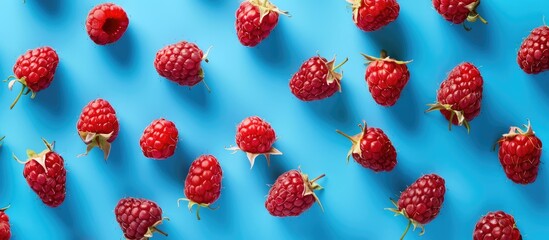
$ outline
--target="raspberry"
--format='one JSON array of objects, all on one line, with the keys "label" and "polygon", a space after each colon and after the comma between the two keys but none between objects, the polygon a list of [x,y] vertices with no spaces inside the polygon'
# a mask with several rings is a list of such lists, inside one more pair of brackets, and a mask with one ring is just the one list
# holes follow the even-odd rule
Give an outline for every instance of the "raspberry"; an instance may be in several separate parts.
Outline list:
[{"label": "raspberry", "polygon": [[129,24],[129,20],[125,11],[119,6],[112,3],[105,3],[95,6],[89,13],[86,22],[86,29],[91,40],[100,45],[104,45],[116,42],[123,36]]},{"label": "raspberry", "polygon": [[7,207],[1,208],[0,211],[0,240],[9,240],[11,236],[11,230],[8,216],[5,212],[9,207],[8,205]]},{"label": "raspberry", "polygon": [[360,124],[361,133],[353,136],[350,136],[336,129],[336,131],[350,140],[353,144],[347,156],[347,162],[352,154],[356,162],[366,168],[372,169],[374,172],[387,171],[393,170],[397,163],[397,154],[395,149],[387,135],[379,128],[368,128],[365,122],[364,127]]},{"label": "raspberry", "polygon": [[247,0],[242,2],[236,12],[236,26],[237,36],[242,45],[250,47],[254,47],[270,35],[271,31],[275,28],[278,22],[279,14],[288,15],[288,13],[280,10],[274,5],[267,0]]},{"label": "raspberry", "polygon": [[324,99],[330,97],[336,92],[341,90],[340,82],[343,76],[341,73],[335,71],[348,61],[348,58],[338,65],[334,66],[335,62],[335,58],[328,62],[324,57],[316,56],[309,59],[301,65],[300,69],[294,74],[290,81],[289,85],[292,92],[297,98],[303,101],[311,101]]},{"label": "raspberry", "polygon": [[92,148],[98,147],[103,151],[105,160],[108,158],[111,148],[111,144],[117,137],[119,130],[119,125],[115,110],[113,108],[108,101],[101,99],[97,99],[88,103],[84,108],[77,123],[77,128],[79,135],[87,146],[86,153],[83,155],[87,155]]},{"label": "raspberry", "polygon": [[178,199],[178,205],[181,200],[189,201],[188,207],[190,211],[194,205],[197,205],[197,219],[200,220],[199,211],[201,207],[206,207],[211,209],[210,205],[214,203],[220,196],[222,183],[222,170],[216,158],[211,155],[203,155],[194,160],[192,163],[185,181],[184,193],[187,198]]},{"label": "raspberry", "polygon": [[484,240],[488,239],[495,240],[523,240],[520,232],[516,225],[514,218],[510,215],[502,211],[498,211],[496,212],[490,212],[479,220],[476,225],[473,234],[473,240]]},{"label": "raspberry", "polygon": [[18,58],[13,68],[14,76],[8,77],[9,85],[9,90],[11,90],[16,82],[22,83],[22,89],[15,100],[10,107],[11,110],[23,94],[26,95],[31,92],[31,99],[35,99],[36,93],[49,87],[54,77],[59,60],[58,56],[55,50],[49,47],[41,47],[29,50]]},{"label": "raspberry", "polygon": [[535,134],[531,126],[530,121],[527,125],[523,125],[527,128],[525,132],[518,127],[511,127],[509,133],[503,135],[503,137],[498,141],[499,149],[498,156],[501,164],[508,178],[514,182],[520,184],[526,184],[533,183],[537,179],[542,149],[542,142]]},{"label": "raspberry", "polygon": [[369,61],[365,76],[370,92],[374,100],[380,105],[388,107],[394,105],[400,97],[402,91],[408,82],[410,77],[407,65],[409,62],[398,61],[388,57],[386,51],[381,51],[381,58],[377,58],[362,54]]},{"label": "raspberry", "polygon": [[66,195],[66,170],[64,166],[64,160],[60,155],[53,151],[53,145],[49,144],[45,139],[42,139],[46,146],[45,150],[38,154],[31,150],[27,150],[28,158],[25,162],[21,161],[16,157],[14,156],[15,160],[25,165],[24,168],[23,175],[31,189],[38,195],[44,204],[51,207],[56,207],[62,204]]},{"label": "raspberry", "polygon": [[252,169],[257,156],[262,155],[266,157],[268,165],[270,165],[270,155],[283,155],[280,151],[272,146],[276,140],[275,132],[269,123],[256,116],[245,118],[237,127],[236,139],[237,147],[226,148],[229,150],[242,150],[246,153]]},{"label": "raspberry", "polygon": [[158,232],[163,235],[168,236],[165,232],[161,231],[157,227],[165,218],[162,217],[162,210],[156,203],[146,199],[128,198],[124,198],[119,201],[114,210],[117,222],[118,222],[123,232],[126,239],[131,240],[137,240],[148,239],[152,237],[154,232]]},{"label": "raspberry", "polygon": [[473,64],[465,62],[455,67],[450,73],[446,80],[442,82],[437,93],[437,102],[434,104],[429,104],[430,107],[427,112],[439,110],[449,122],[449,128],[451,129],[452,124],[457,125],[464,125],[469,133],[470,127],[469,122],[479,115],[481,109],[481,105],[483,88],[483,79],[478,69]]},{"label": "raspberry", "polygon": [[270,189],[265,203],[265,207],[272,216],[281,217],[298,216],[307,210],[316,202],[322,207],[320,202],[314,191],[322,189],[322,187],[316,183],[317,180],[325,176],[324,174],[310,181],[309,180],[307,175],[297,170],[291,170],[280,175]]},{"label": "raspberry", "polygon": [[204,72],[201,66],[201,62],[204,61],[208,62],[207,56],[208,52],[205,55],[202,50],[195,44],[184,41],[178,43],[166,46],[157,52],[154,64],[158,74],[182,86],[189,86],[191,87],[202,81],[204,77]]},{"label": "raspberry", "polygon": [[347,0],[352,4],[353,14],[353,20],[356,25],[362,30],[368,32],[374,31],[378,30],[392,22],[397,19],[400,10],[400,6],[396,0]]},{"label": "raspberry", "polygon": [[403,239],[412,224],[414,228],[419,227],[422,229],[421,236],[424,232],[424,225],[432,221],[439,213],[444,201],[445,187],[445,180],[436,174],[423,175],[418,179],[401,194],[398,203],[393,202],[397,209],[387,209],[398,215],[401,215],[407,218],[409,222],[405,231],[401,238]]},{"label": "raspberry", "polygon": [[544,71],[549,70],[549,26],[543,26],[537,28],[533,30],[530,34],[523,42],[518,52],[517,61],[519,65],[523,71],[529,74],[537,74]]},{"label": "raspberry", "polygon": [[[469,22],[475,22],[478,20],[487,25],[487,21],[479,15],[476,11],[477,8],[480,4],[480,0],[433,0],[433,5],[437,12],[443,16],[446,20],[455,24],[461,24],[465,22],[466,19]],[[464,25],[467,30],[471,30],[469,28]]]},{"label": "raspberry", "polygon": [[174,153],[177,145],[178,139],[178,131],[174,123],[170,121],[160,118],[161,119],[154,120],[144,131],[140,140],[140,145],[143,153],[145,157],[160,160],[165,159],[171,157]]}]

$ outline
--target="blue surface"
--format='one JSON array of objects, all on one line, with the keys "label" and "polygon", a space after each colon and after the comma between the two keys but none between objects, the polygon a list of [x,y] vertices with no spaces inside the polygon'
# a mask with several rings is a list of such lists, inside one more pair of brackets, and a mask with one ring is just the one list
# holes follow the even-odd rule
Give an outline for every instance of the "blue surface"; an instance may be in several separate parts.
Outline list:
[{"label": "blue surface", "polygon": [[[8,135],[0,152],[0,205],[13,204],[9,211],[14,239],[120,239],[122,233],[114,217],[113,209],[120,198],[130,196],[147,198],[157,202],[171,220],[160,227],[173,239],[353,239],[398,239],[406,224],[406,219],[393,217],[384,207],[391,207],[389,197],[397,198],[398,194],[422,174],[437,173],[446,178],[447,192],[441,215],[427,226],[425,237],[418,237],[418,231],[408,234],[408,239],[470,239],[475,222],[488,211],[503,210],[514,215],[525,239],[545,239],[549,232],[546,219],[549,214],[549,169],[542,163],[538,180],[529,186],[517,186],[505,177],[492,145],[511,125],[524,124],[528,117],[541,140],[548,140],[549,73],[532,76],[525,75],[516,64],[516,54],[522,40],[534,28],[542,25],[542,16],[549,16],[549,0],[509,1],[484,0],[478,10],[490,23],[486,27],[477,22],[469,33],[459,25],[452,25],[437,14],[429,1],[401,1],[400,17],[387,27],[374,33],[363,33],[351,21],[351,10],[344,1],[273,1],[280,8],[291,12],[292,18],[283,17],[271,36],[255,49],[239,45],[234,28],[234,13],[240,3],[235,0],[171,1],[115,1],[129,13],[130,27],[118,44],[97,47],[87,36],[84,25],[87,14],[97,1],[29,0],[0,2],[0,76],[8,76],[17,57],[28,49],[48,44],[56,49],[60,57],[60,65],[51,88],[39,93],[34,101],[24,97],[12,111],[7,110],[16,93],[2,86],[0,94],[0,133]],[[485,81],[482,113],[472,123],[471,135],[461,127],[448,132],[446,121],[439,113],[423,114],[427,104],[434,101],[439,84],[450,70],[462,61],[470,61],[479,66]],[[26,148],[43,149],[40,136],[56,142],[56,149],[66,160],[68,191],[64,205],[54,209],[44,206],[22,178],[23,166],[11,159],[12,152],[23,158]],[[271,217],[263,206],[268,187],[280,173],[300,166],[309,175],[328,174],[320,182],[326,189],[317,193],[325,208],[324,214],[317,205],[300,217],[282,219]],[[344,67],[343,92],[327,100],[309,103],[298,101],[288,89],[288,80],[302,62],[317,53],[327,57],[351,58]],[[223,188],[217,211],[203,210],[201,222],[184,207],[178,208],[175,200],[183,196],[183,181],[192,160],[202,153],[213,153],[220,161],[224,171]],[[191,90],[176,85],[158,76],[153,66],[155,52],[164,46],[183,40],[195,42],[203,49],[214,46],[204,67],[211,94],[201,84]],[[396,106],[386,109],[375,104],[364,81],[364,61],[359,53],[376,55],[382,47],[401,60],[415,60],[409,66],[412,76]],[[335,128],[354,134],[363,118],[372,126],[381,127],[392,140],[398,152],[398,165],[393,172],[376,174],[354,163],[344,164],[350,142],[335,133]],[[75,126],[82,107],[92,99],[106,98],[116,108],[121,126],[120,137],[114,142],[109,162],[103,162],[101,151],[95,150],[87,157],[75,158],[86,149],[77,134]],[[261,157],[252,171],[242,151],[233,155],[223,147],[234,145],[235,127],[244,117],[258,114],[272,124],[279,138],[275,145],[285,155],[273,156],[270,169]],[[164,117],[175,122],[180,132],[180,140],[175,156],[166,161],[144,159],[137,142],[143,130],[153,119]]]}]

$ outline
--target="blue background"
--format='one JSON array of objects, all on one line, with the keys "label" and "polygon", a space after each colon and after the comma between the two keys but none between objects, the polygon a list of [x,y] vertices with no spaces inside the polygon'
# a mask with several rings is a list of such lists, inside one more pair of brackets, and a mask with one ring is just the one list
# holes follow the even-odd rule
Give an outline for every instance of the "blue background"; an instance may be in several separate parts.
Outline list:
[{"label": "blue background", "polygon": [[[292,18],[283,17],[270,37],[254,49],[239,45],[234,28],[234,14],[239,4],[237,0],[167,1],[116,1],[129,15],[130,27],[120,42],[107,46],[96,46],[88,37],[84,26],[87,13],[98,1],[30,0],[0,2],[0,76],[10,76],[15,59],[28,49],[49,45],[58,51],[60,62],[53,84],[32,101],[24,97],[12,111],[7,110],[18,90],[10,93],[5,85],[0,92],[0,132],[8,136],[0,153],[0,205],[13,204],[9,211],[14,239],[120,239],[122,233],[114,217],[113,209],[120,198],[132,196],[155,200],[171,220],[160,227],[174,239],[335,239],[397,239],[407,222],[383,209],[421,174],[438,173],[446,179],[447,193],[441,214],[428,227],[423,239],[470,239],[476,221],[488,211],[503,210],[514,215],[525,239],[545,239],[549,234],[549,169],[542,163],[537,182],[527,186],[516,185],[505,177],[492,145],[509,126],[523,124],[529,117],[540,139],[548,140],[549,73],[529,77],[516,64],[516,54],[521,42],[533,28],[541,26],[543,15],[549,15],[549,2],[544,0],[516,1],[484,0],[478,11],[489,21],[489,25],[473,24],[471,33],[447,22],[434,10],[430,1],[400,1],[401,11],[398,20],[379,31],[371,33],[361,32],[351,21],[351,10],[344,1],[273,1],[279,8],[291,12]],[[485,81],[482,113],[472,123],[471,135],[462,128],[447,131],[447,121],[438,113],[424,114],[425,105],[434,101],[439,84],[453,67],[464,61],[470,61],[479,66]],[[11,159],[12,152],[23,158],[26,148],[42,150],[41,136],[56,142],[56,150],[67,160],[67,197],[63,205],[54,209],[45,206],[27,185],[22,175],[23,166]],[[326,189],[317,193],[325,208],[324,214],[317,205],[298,218],[274,218],[263,208],[268,187],[279,174],[299,166],[311,176],[327,173],[320,182]],[[297,100],[288,89],[288,80],[302,62],[318,53],[326,57],[351,58],[344,67],[343,92],[327,100],[308,103]],[[156,50],[182,40],[196,42],[203,50],[213,45],[208,64],[203,65],[211,94],[200,84],[191,90],[176,85],[158,76],[153,66]],[[184,207],[178,208],[175,200],[183,196],[183,181],[192,160],[204,153],[214,154],[220,161],[224,171],[223,188],[217,211],[203,210],[201,222]],[[381,48],[387,49],[391,56],[414,62],[408,65],[412,76],[396,106],[386,109],[375,104],[364,81],[364,61],[359,53],[377,55]],[[344,164],[350,142],[335,133],[335,128],[355,134],[363,118],[372,126],[383,128],[398,150],[398,165],[393,172],[376,174],[354,163]],[[86,149],[78,136],[75,125],[83,105],[98,97],[107,99],[116,109],[122,127],[108,162],[103,162],[101,151],[95,150],[87,157],[75,158]],[[270,169],[260,157],[252,171],[242,151],[233,155],[223,148],[234,144],[235,127],[243,118],[257,114],[271,123],[278,135],[276,146],[285,155],[273,157]],[[153,119],[164,117],[175,122],[180,132],[180,140],[175,156],[165,161],[155,161],[144,158],[137,142],[143,130]],[[417,231],[408,235],[408,239],[419,239]]]}]

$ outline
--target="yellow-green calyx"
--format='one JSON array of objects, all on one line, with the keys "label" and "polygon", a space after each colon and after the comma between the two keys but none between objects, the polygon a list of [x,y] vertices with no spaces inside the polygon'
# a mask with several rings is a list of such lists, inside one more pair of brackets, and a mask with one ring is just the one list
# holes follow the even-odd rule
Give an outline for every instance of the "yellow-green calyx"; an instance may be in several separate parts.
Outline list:
[{"label": "yellow-green calyx", "polygon": [[192,211],[192,207],[196,205],[197,207],[196,215],[198,220],[201,220],[199,212],[201,207],[203,207],[207,208],[211,210],[217,210],[218,208],[219,207],[214,208],[209,205],[211,204],[198,203],[186,198],[180,198],[177,200],[178,208],[180,205],[180,201],[188,201],[188,208],[191,213]]},{"label": "yellow-green calyx", "polygon": [[367,125],[365,121],[362,126],[362,124],[358,125],[361,130],[361,132],[360,133],[353,136],[351,136],[339,130],[335,131],[350,140],[353,144],[349,151],[347,155],[347,163],[349,163],[351,155],[353,154],[357,154],[360,156],[362,155],[362,151],[360,147],[360,142],[364,135],[366,134],[367,130]]},{"label": "yellow-green calyx", "polygon": [[12,90],[15,83],[19,82],[22,86],[21,90],[16,98],[10,106],[10,111],[14,107],[21,97],[23,95],[27,95],[31,92],[31,99],[34,99],[36,95],[36,92],[32,91],[27,85],[25,76],[24,78],[19,79],[14,76],[9,76],[7,80],[5,81],[9,81],[8,85],[8,89],[11,91]]},{"label": "yellow-green calyx", "polygon": [[453,122],[454,117],[456,117],[458,122],[459,127],[460,126],[464,126],[467,130],[468,134],[470,131],[470,125],[468,121],[466,119],[463,111],[455,110],[452,109],[452,105],[450,104],[443,104],[436,102],[438,103],[431,104],[427,104],[430,108],[425,111],[428,112],[439,110],[445,110],[450,112],[451,113],[449,121],[449,130],[451,130]]},{"label": "yellow-green calyx", "polygon": [[335,82],[338,84],[339,92],[341,92],[341,86],[340,82],[343,77],[343,74],[336,71],[345,64],[348,60],[348,58],[345,58],[344,61],[337,65],[335,65],[335,61],[336,59],[335,57],[330,61],[326,62],[326,66],[329,71],[327,77],[327,84],[331,84]]},{"label": "yellow-green calyx", "polygon": [[46,162],[46,158],[48,153],[53,152],[54,144],[54,143],[51,144],[47,142],[43,137],[42,140],[46,146],[46,149],[39,153],[37,153],[34,151],[29,149],[26,151],[28,157],[26,161],[22,161],[17,158],[15,154],[13,154],[13,158],[18,162],[22,164],[25,164],[30,161],[36,161],[39,165],[43,167],[44,171],[47,173]]},{"label": "yellow-green calyx", "polygon": [[353,19],[354,23],[357,23],[358,21],[358,16],[359,10],[361,6],[363,1],[361,0],[347,0],[347,2],[351,4],[351,6],[353,13]]},{"label": "yellow-green calyx", "polygon": [[324,211],[323,207],[319,199],[314,192],[314,191],[323,189],[323,187],[317,183],[315,182],[318,180],[326,176],[323,174],[319,176],[314,179],[309,181],[308,175],[306,174],[301,173],[301,176],[303,180],[304,184],[304,189],[303,196],[305,196],[312,195],[321,208],[321,209],[324,213]]},{"label": "yellow-green calyx", "polygon": [[78,157],[87,155],[94,147],[99,147],[104,153],[104,159],[107,160],[110,153],[111,145],[111,143],[107,140],[112,136],[113,132],[106,134],[87,132],[79,132],[79,135],[83,142],[87,144],[86,152],[82,154],[78,155],[80,156]]},{"label": "yellow-green calyx", "polygon": [[[478,6],[479,6],[481,1],[479,0],[477,0],[465,6],[469,11],[469,13],[466,20],[468,21],[466,22],[475,22],[478,20],[479,20],[484,24],[488,24],[488,22],[479,14],[478,14],[476,10]],[[463,25],[466,30],[470,32],[471,28],[467,27],[464,21]]]},{"label": "yellow-green calyx", "polygon": [[165,236],[167,236],[169,235],[165,232],[157,228],[158,225],[162,224],[164,220],[170,221],[168,220],[170,219],[165,217],[158,221],[150,227],[148,228],[146,233],[145,234],[143,238],[143,240],[147,240],[153,237],[154,232],[157,232]]},{"label": "yellow-green calyx", "polygon": [[381,50],[380,56],[379,58],[368,55],[361,53],[361,54],[366,60],[368,64],[372,62],[379,61],[393,62],[399,64],[407,64],[412,62],[412,60],[408,61],[401,61],[390,58],[385,50]]},{"label": "yellow-green calyx", "polygon": [[[267,152],[263,153],[255,153],[245,152],[250,163],[250,169],[252,169],[255,163],[255,160],[258,156],[263,155],[264,155],[267,161],[268,166],[270,166],[270,156],[273,155],[283,155],[283,153],[277,149],[273,147]],[[235,153],[239,150],[241,150],[238,146],[234,146],[234,147],[225,148],[226,150],[233,151],[232,153],[234,154]]]},{"label": "yellow-green calyx", "polygon": [[535,134],[531,125],[530,120],[528,120],[528,123],[523,125],[526,129],[527,130],[522,130],[520,127],[514,126],[511,127],[509,132],[503,135],[504,138],[508,138],[520,135],[530,136]]},{"label": "yellow-green calyx", "polygon": [[406,228],[403,234],[401,235],[400,240],[403,240],[409,230],[412,225],[413,227],[413,231],[415,231],[415,229],[419,227],[421,231],[419,235],[421,236],[425,233],[425,229],[423,224],[421,224],[414,220],[409,217],[406,212],[405,209],[399,210],[398,204],[392,199],[390,199],[390,200],[394,206],[394,208],[385,208],[385,210],[389,210],[395,214],[394,216],[404,216],[407,220],[408,218],[408,223]]},{"label": "yellow-green calyx", "polygon": [[290,16],[287,11],[283,11],[279,9],[269,1],[267,0],[249,0],[250,3],[258,8],[260,12],[260,23],[262,22],[263,18],[271,12],[276,12],[280,14]]}]

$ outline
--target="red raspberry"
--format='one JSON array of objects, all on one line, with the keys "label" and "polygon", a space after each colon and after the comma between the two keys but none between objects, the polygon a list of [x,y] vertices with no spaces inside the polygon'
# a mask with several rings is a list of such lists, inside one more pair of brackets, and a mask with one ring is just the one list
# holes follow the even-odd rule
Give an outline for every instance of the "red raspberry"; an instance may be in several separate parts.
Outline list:
[{"label": "red raspberry", "polygon": [[44,89],[48,88],[53,80],[59,60],[58,56],[55,50],[49,47],[42,47],[29,50],[18,58],[13,68],[15,76],[8,77],[9,83],[9,89],[11,90],[16,82],[21,83],[23,87],[15,100],[10,107],[11,110],[23,94],[26,95],[31,92],[31,99],[34,99],[36,93]]},{"label": "red raspberry", "polygon": [[116,42],[123,36],[129,24],[129,20],[126,13],[123,8],[112,3],[105,3],[95,6],[89,13],[86,22],[86,29],[91,40],[100,45],[104,45]]},{"label": "red raspberry", "polygon": [[464,125],[469,133],[470,127],[469,122],[479,115],[481,109],[481,105],[483,88],[483,79],[478,69],[473,64],[465,62],[455,67],[450,73],[446,80],[442,82],[437,93],[437,102],[434,104],[429,104],[430,107],[427,112],[438,110],[442,113],[449,122],[449,128],[451,129],[452,124],[457,125]]},{"label": "red raspberry", "polygon": [[281,217],[298,216],[307,210],[317,201],[322,209],[322,205],[314,192],[323,188],[315,182],[326,175],[324,174],[310,181],[309,180],[308,175],[304,174],[297,170],[291,170],[280,175],[270,189],[265,203],[265,207],[272,216]]},{"label": "red raspberry", "polygon": [[514,218],[510,215],[502,211],[498,211],[496,212],[490,212],[479,220],[476,225],[473,234],[473,240],[488,240],[486,239],[495,240],[523,240],[520,232],[516,225]]},{"label": "red raspberry", "polygon": [[405,62],[389,58],[384,50],[381,53],[381,58],[377,58],[362,54],[369,61],[365,76],[370,92],[374,100],[379,104],[383,106],[393,106],[399,98],[403,89],[409,81],[410,75],[407,65],[410,61]]},{"label": "red raspberry", "polygon": [[236,29],[238,38],[242,45],[250,47],[253,47],[257,45],[266,38],[268,37],[271,31],[277,26],[279,14],[288,15],[288,13],[280,10],[274,5],[267,0],[247,0],[242,2],[236,12]]},{"label": "red raspberry", "polygon": [[544,71],[549,70],[549,26],[543,26],[537,28],[533,30],[530,34],[523,42],[518,52],[517,62],[523,71],[529,74],[537,74]]},{"label": "red raspberry", "polygon": [[257,156],[262,155],[266,157],[268,165],[270,165],[270,155],[282,155],[282,152],[272,146],[276,140],[275,132],[269,123],[256,116],[245,118],[237,127],[236,140],[237,146],[226,149],[229,150],[242,150],[246,153],[252,169]]},{"label": "red raspberry", "polygon": [[179,85],[191,87],[204,80],[204,72],[201,66],[202,61],[208,62],[207,57],[209,50],[204,54],[202,50],[198,46],[193,43],[183,41],[178,43],[166,46],[157,52],[154,65],[159,75],[179,84]]},{"label": "red raspberry", "polygon": [[336,92],[341,90],[340,82],[343,76],[341,73],[335,71],[348,61],[348,58],[338,65],[334,66],[335,62],[335,58],[328,62],[324,57],[316,56],[309,59],[301,65],[300,69],[294,74],[290,81],[289,85],[292,92],[297,98],[303,101],[311,101],[324,99],[330,97]]},{"label": "red raspberry", "polygon": [[222,184],[222,175],[223,175],[221,167],[215,157],[211,155],[203,155],[194,160],[192,163],[185,181],[184,193],[187,198],[178,199],[178,205],[181,200],[189,201],[188,207],[190,211],[194,205],[197,205],[197,210],[196,214],[199,221],[200,220],[199,211],[201,207],[206,207],[211,209],[210,205],[212,204],[220,197]]},{"label": "red raspberry", "polygon": [[111,149],[111,144],[117,137],[119,130],[119,125],[115,110],[113,108],[108,101],[101,99],[97,99],[88,103],[84,108],[77,123],[77,128],[79,135],[87,146],[86,153],[83,155],[87,155],[89,151],[95,147],[99,147],[104,153],[105,161],[108,157]]},{"label": "red raspberry", "polygon": [[165,218],[162,217],[162,210],[156,203],[146,199],[128,198],[124,198],[119,201],[114,210],[117,222],[118,222],[123,232],[126,239],[131,240],[142,240],[151,238],[154,232],[158,232],[163,235],[167,236],[167,234],[157,228]]},{"label": "red raspberry", "polygon": [[177,145],[178,139],[178,131],[174,123],[163,118],[159,118],[161,119],[154,120],[144,131],[142,136],[140,140],[140,145],[143,153],[145,157],[160,160],[165,159],[171,157],[174,153]]},{"label": "red raspberry", "polygon": [[511,127],[509,133],[504,134],[502,138],[498,142],[499,147],[498,157],[508,178],[514,182],[520,184],[527,184],[535,182],[536,178],[537,178],[542,150],[542,142],[535,134],[531,126],[530,121],[527,125],[523,125],[527,128],[525,132],[518,127]]},{"label": "red raspberry", "polygon": [[64,166],[64,160],[60,155],[53,151],[53,144],[50,145],[45,139],[42,139],[47,148],[39,154],[31,150],[27,150],[28,159],[24,162],[14,156],[15,160],[25,165],[24,168],[23,175],[29,185],[35,193],[39,196],[43,203],[51,207],[56,207],[62,204],[66,195],[66,170]]},{"label": "red raspberry", "polygon": [[369,32],[378,30],[392,22],[397,19],[400,10],[400,6],[396,0],[346,0],[352,4],[353,14],[353,21],[361,30]]},{"label": "red raspberry", "polygon": [[0,209],[0,240],[9,240],[11,236],[11,231],[10,227],[9,218],[7,214],[5,212],[9,207],[8,205],[7,207]]},{"label": "red raspberry", "polygon": [[[475,22],[478,20],[487,25],[487,21],[480,16],[476,11],[477,8],[480,4],[481,0],[433,0],[433,5],[437,12],[443,16],[446,20],[455,24],[461,24],[465,22],[466,19],[469,22]],[[470,28],[463,26],[468,30]]]},{"label": "red raspberry", "polygon": [[422,229],[421,236],[424,232],[424,225],[432,221],[439,213],[444,201],[445,187],[445,180],[436,174],[423,175],[418,179],[401,194],[398,203],[393,202],[398,209],[387,209],[398,215],[401,215],[407,218],[409,222],[405,231],[401,238],[403,239],[412,224],[414,228],[419,227]]},{"label": "red raspberry", "polygon": [[371,169],[376,172],[393,170],[397,163],[397,154],[395,149],[387,135],[379,128],[368,128],[365,122],[364,127],[360,124],[361,132],[353,136],[350,136],[336,129],[336,131],[349,139],[353,144],[347,155],[347,163],[351,155],[352,155],[356,162],[363,166],[363,167]]}]

